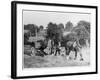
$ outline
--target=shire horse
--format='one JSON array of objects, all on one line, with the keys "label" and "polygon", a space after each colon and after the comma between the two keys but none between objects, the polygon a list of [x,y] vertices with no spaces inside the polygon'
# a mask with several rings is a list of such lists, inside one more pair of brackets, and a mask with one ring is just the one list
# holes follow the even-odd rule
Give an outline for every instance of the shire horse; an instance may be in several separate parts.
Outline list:
[{"label": "shire horse", "polygon": [[77,53],[79,52],[80,54],[81,59],[79,60],[83,60],[82,55],[79,51],[81,50],[80,49],[82,48],[79,44],[77,40],[73,41],[70,41],[66,42],[65,47],[67,57],[68,56],[69,56],[71,51],[75,52],[75,56],[74,60],[78,59],[77,58]]}]

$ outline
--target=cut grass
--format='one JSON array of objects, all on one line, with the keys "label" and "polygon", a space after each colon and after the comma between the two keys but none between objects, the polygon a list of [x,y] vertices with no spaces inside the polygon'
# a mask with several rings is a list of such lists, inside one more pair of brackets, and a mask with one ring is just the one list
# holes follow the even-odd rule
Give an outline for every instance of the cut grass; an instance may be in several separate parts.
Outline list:
[{"label": "cut grass", "polygon": [[36,68],[51,67],[58,67],[73,66],[86,66],[90,64],[90,48],[82,48],[80,51],[83,56],[83,59],[85,60],[81,61],[80,62],[79,53],[78,56],[77,60],[72,60],[74,59],[70,60],[66,60],[68,59],[64,56],[62,56],[60,55],[61,56],[48,55],[44,57],[38,56],[29,56],[25,54],[24,55],[24,68]]}]

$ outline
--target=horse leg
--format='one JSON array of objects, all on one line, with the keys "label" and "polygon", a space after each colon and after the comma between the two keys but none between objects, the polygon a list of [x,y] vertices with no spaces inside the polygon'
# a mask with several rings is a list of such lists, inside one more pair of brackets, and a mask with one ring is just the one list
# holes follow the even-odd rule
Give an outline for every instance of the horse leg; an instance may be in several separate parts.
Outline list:
[{"label": "horse leg", "polygon": [[60,55],[60,50],[58,50],[58,54]]},{"label": "horse leg", "polygon": [[77,51],[78,50],[74,49],[75,53],[75,57],[74,60],[78,59],[77,58]]},{"label": "horse leg", "polygon": [[81,53],[80,54],[80,58],[81,56],[80,61],[83,61],[84,60]]},{"label": "horse leg", "polygon": [[67,61],[69,58],[70,50],[67,51],[66,49]]},{"label": "horse leg", "polygon": [[57,49],[55,52],[55,57],[57,54]]}]

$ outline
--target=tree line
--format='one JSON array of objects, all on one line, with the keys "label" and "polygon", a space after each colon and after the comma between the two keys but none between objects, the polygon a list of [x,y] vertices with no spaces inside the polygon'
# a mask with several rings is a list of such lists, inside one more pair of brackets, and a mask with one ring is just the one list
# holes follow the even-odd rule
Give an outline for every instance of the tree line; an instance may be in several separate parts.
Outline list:
[{"label": "tree line", "polygon": [[37,24],[30,24],[24,25],[24,30],[28,30],[28,32],[26,33],[24,33],[24,43],[26,44],[27,43],[31,33],[32,36],[36,36],[36,33],[38,33],[43,30],[47,31],[46,32],[45,34],[47,35],[43,36],[47,39],[50,39],[54,41],[55,43],[62,42],[62,45],[66,43],[67,41],[71,41],[78,40],[81,46],[82,44],[82,46],[86,45],[86,39],[90,45],[90,22],[84,21],[79,21],[75,27],[72,22],[68,21],[65,25],[65,28],[63,23],[58,24],[51,22],[49,22],[45,30],[44,28],[45,27],[41,25],[39,26],[35,25]]}]

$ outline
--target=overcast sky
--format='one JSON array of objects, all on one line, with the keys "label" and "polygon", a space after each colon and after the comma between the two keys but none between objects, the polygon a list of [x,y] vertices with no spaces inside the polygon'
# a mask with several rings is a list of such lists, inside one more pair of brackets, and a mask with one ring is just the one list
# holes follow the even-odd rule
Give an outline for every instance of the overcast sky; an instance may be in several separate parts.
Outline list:
[{"label": "overcast sky", "polygon": [[63,23],[65,27],[65,24],[69,21],[71,21],[72,22],[74,26],[81,20],[84,20],[90,22],[91,19],[90,18],[91,15],[90,14],[86,14],[72,13],[66,13],[68,12],[64,13],[54,12],[50,12],[36,11],[23,11],[23,24],[36,24],[38,26],[43,25],[45,29],[46,26],[47,28],[47,25],[49,22],[58,23],[56,24]]}]

